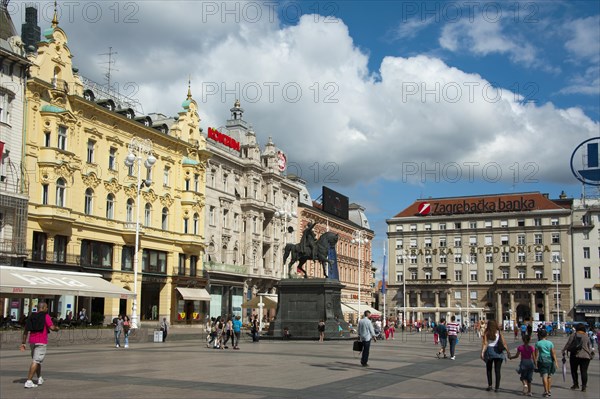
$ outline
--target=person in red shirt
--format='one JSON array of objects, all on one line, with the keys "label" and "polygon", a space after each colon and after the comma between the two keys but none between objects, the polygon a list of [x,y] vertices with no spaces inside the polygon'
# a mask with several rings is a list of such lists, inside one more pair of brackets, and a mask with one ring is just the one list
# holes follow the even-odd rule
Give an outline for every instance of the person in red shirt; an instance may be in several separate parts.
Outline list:
[{"label": "person in red shirt", "polygon": [[[48,340],[48,330],[59,331],[58,327],[54,325],[50,317],[47,313],[48,307],[45,302],[38,302],[38,313],[43,313],[45,317],[45,328],[40,332],[29,332],[26,325],[23,334],[22,343],[20,347],[20,351],[24,351],[26,347],[27,336],[29,335],[29,342],[31,349],[32,363],[30,367],[27,379],[24,388],[33,388],[43,384],[44,380],[41,375],[41,365],[45,357]],[[38,378],[37,384],[33,383],[32,379],[34,374],[36,374]]]}]

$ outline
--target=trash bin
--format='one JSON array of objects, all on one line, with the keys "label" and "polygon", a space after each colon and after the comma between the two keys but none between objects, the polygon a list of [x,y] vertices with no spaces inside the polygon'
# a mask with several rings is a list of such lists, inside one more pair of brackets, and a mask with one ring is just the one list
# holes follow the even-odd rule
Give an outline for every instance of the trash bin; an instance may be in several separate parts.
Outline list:
[{"label": "trash bin", "polygon": [[154,331],[154,342],[157,343],[157,342],[162,343],[163,341],[163,331],[159,330],[155,330],[157,331]]}]

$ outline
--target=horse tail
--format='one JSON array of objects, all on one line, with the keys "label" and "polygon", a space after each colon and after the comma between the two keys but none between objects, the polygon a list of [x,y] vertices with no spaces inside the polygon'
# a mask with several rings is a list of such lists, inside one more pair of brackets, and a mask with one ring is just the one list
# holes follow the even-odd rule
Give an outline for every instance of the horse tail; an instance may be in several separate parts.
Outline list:
[{"label": "horse tail", "polygon": [[285,264],[289,255],[290,255],[293,245],[294,244],[287,244],[285,247],[284,252],[283,263]]}]

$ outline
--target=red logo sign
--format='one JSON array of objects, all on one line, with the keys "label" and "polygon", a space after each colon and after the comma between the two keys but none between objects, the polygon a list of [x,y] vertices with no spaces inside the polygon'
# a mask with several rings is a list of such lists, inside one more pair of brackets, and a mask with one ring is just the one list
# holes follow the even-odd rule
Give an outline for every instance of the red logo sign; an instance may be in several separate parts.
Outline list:
[{"label": "red logo sign", "polygon": [[220,132],[216,129],[209,127],[208,130],[208,138],[220,143],[236,151],[240,151],[240,143],[234,139],[227,135]]},{"label": "red logo sign", "polygon": [[430,203],[423,203],[419,205],[418,211],[419,215],[424,216],[428,215],[429,214],[431,210],[431,206]]}]

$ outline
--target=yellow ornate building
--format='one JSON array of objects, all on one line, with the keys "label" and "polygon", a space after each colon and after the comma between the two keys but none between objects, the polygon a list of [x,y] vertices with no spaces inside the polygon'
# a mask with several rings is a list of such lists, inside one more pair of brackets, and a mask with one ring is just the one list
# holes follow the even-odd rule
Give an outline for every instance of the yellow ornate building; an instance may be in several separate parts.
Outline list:
[{"label": "yellow ornate building", "polygon": [[[26,90],[25,160],[30,182],[30,198],[27,231],[27,246],[31,251],[26,263],[27,267],[58,269],[99,273],[114,284],[134,291],[134,257],[137,220],[141,221],[137,288],[139,315],[142,321],[168,318],[171,322],[200,321],[208,304],[202,300],[207,280],[203,279],[205,166],[209,156],[201,131],[197,105],[189,90],[178,116],[170,119],[160,114],[136,115],[135,107],[109,90],[105,90],[82,77],[73,66],[66,34],[58,25],[56,14],[51,27],[44,31],[36,53],[29,55],[32,64]],[[53,310],[62,315],[86,307],[89,314],[100,313],[106,322],[119,313],[131,314],[132,302],[124,299],[61,297],[49,298]],[[151,169],[142,168],[142,180],[152,179],[153,184],[138,186],[138,167],[127,167],[124,162],[129,153],[132,138],[148,140],[153,144],[150,153],[157,160]],[[140,189],[142,201],[136,203]]]}]

